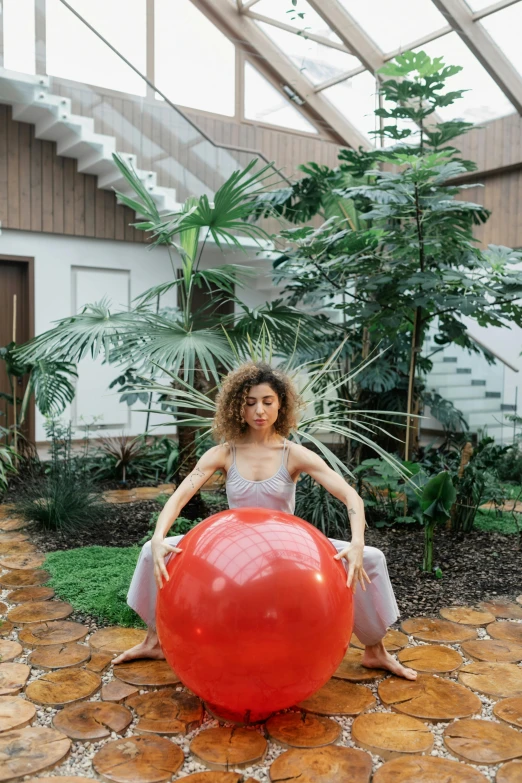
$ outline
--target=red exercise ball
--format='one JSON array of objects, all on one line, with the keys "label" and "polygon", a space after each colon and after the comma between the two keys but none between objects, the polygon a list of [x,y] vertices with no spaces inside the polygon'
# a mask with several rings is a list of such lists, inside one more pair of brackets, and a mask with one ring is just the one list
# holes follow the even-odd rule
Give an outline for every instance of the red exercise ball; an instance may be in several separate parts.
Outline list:
[{"label": "red exercise ball", "polygon": [[349,643],[353,625],[352,591],[346,587],[346,572],[342,563],[334,559],[335,548],[321,532],[308,523],[287,513],[261,508],[236,508],[216,514],[200,523],[185,535],[180,545],[182,552],[170,558],[167,567],[169,579],[158,592],[156,619],[159,640],[167,660],[185,685],[219,713],[239,716],[246,721],[291,706],[313,694],[332,676],[342,659]]}]

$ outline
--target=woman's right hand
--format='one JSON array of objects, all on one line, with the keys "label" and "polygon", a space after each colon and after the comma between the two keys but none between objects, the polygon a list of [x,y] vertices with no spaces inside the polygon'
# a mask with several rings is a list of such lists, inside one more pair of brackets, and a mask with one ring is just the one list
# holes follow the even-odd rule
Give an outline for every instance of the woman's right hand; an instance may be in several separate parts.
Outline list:
[{"label": "woman's right hand", "polygon": [[176,554],[182,552],[180,548],[168,543],[168,539],[159,538],[155,540],[154,536],[151,541],[151,548],[155,580],[159,590],[163,584],[162,578],[165,578],[165,581],[169,581],[169,576],[166,568],[165,559],[168,555],[173,553]]}]

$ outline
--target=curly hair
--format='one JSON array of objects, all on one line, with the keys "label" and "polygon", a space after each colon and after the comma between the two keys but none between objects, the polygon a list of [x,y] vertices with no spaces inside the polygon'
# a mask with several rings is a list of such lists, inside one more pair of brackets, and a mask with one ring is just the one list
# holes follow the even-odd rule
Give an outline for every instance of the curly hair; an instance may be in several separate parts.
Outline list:
[{"label": "curly hair", "polygon": [[216,442],[229,441],[235,441],[245,433],[248,427],[247,423],[243,420],[242,413],[251,387],[265,383],[269,385],[278,396],[280,404],[277,420],[274,425],[275,431],[286,438],[297,425],[299,409],[303,406],[303,401],[289,376],[265,363],[261,362],[248,362],[231,372],[224,378],[216,400],[216,412],[213,423],[213,432]]}]

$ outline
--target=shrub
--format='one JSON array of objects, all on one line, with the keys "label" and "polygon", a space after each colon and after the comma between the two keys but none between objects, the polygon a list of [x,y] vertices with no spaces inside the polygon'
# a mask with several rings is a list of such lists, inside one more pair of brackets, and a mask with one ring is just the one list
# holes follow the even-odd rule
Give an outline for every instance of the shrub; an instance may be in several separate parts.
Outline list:
[{"label": "shrub", "polygon": [[[365,514],[368,524],[377,527],[390,527],[398,523],[410,524],[416,521],[414,517],[407,514],[408,506],[405,497],[405,483],[394,467],[384,460],[378,459],[366,459],[353,471],[358,480],[357,490],[365,502]],[[414,474],[419,471],[419,466],[406,462],[402,464],[410,473]]]},{"label": "shrub", "polygon": [[108,438],[103,440],[101,448],[95,449],[86,448],[83,459],[86,470],[97,480],[121,480],[124,484],[129,480],[145,483],[169,482],[177,471],[179,451],[177,442],[165,436],[158,438],[150,438],[145,435],[134,437],[124,436],[117,438]]},{"label": "shrub", "polygon": [[[142,546],[151,539],[154,533],[155,527],[160,514],[163,507],[170,497],[163,494],[156,497],[155,502],[160,506],[159,510],[152,512],[149,521],[149,529],[145,536],[140,540],[139,545]],[[167,537],[179,535],[183,535],[189,531],[194,525],[201,521],[201,518],[194,520],[179,516],[175,521],[167,534]]]},{"label": "shrub", "polygon": [[315,526],[328,537],[345,540],[349,529],[349,524],[346,506],[340,501],[328,492],[309,475],[304,475],[298,482],[296,490],[296,504],[295,515]]},{"label": "shrub", "polygon": [[16,512],[26,519],[36,521],[42,529],[69,532],[101,522],[108,515],[108,506],[103,502],[78,458],[72,457],[71,450],[71,425],[52,420],[47,423],[47,433],[51,440],[51,460],[44,474],[30,479],[21,487],[15,503]]}]

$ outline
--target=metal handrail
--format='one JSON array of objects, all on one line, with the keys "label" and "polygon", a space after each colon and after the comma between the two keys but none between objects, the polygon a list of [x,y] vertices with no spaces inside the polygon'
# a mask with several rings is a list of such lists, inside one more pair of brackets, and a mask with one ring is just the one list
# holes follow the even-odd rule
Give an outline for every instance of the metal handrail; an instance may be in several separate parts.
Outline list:
[{"label": "metal handrail", "polygon": [[292,181],[282,174],[280,170],[276,168],[273,161],[269,161],[267,157],[260,151],[217,142],[198,126],[196,122],[192,119],[174,104],[170,100],[157,86],[112,45],[105,37],[85,19],[65,0],[59,1],[72,13],[141,78],[142,78],[149,87],[163,98],[163,100],[187,122],[207,141],[216,148],[247,154],[259,157],[277,173],[287,184],[292,185]]},{"label": "metal handrail", "polygon": [[475,336],[468,330],[466,330],[466,334],[469,338],[483,349],[493,356],[510,369],[518,374],[519,369],[512,364],[493,350],[481,340]]}]

